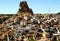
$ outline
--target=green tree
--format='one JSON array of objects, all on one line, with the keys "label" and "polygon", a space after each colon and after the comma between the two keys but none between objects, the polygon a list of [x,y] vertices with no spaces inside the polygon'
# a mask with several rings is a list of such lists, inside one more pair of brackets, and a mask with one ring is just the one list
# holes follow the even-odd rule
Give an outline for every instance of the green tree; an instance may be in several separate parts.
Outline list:
[{"label": "green tree", "polygon": [[37,41],[32,38],[34,37],[29,37],[29,41]]},{"label": "green tree", "polygon": [[60,14],[60,12],[56,13],[59,14]]}]

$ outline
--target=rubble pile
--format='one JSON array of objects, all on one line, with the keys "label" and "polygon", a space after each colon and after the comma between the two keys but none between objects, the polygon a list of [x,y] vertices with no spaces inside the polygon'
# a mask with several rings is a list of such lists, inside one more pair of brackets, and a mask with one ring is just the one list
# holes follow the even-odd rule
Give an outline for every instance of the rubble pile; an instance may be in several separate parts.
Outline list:
[{"label": "rubble pile", "polygon": [[[32,13],[32,10],[28,6],[27,4],[26,1],[22,1],[22,2],[20,2],[20,7],[16,15],[14,15],[13,16],[4,22],[3,22],[3,24],[1,24],[2,26],[0,27],[1,30],[3,27],[4,31],[2,30],[0,31],[0,39],[1,41],[60,41],[60,15],[59,14],[34,14]],[[32,14],[33,14],[33,15]],[[3,32],[3,33],[2,33]],[[2,37],[2,38],[1,38]]]}]

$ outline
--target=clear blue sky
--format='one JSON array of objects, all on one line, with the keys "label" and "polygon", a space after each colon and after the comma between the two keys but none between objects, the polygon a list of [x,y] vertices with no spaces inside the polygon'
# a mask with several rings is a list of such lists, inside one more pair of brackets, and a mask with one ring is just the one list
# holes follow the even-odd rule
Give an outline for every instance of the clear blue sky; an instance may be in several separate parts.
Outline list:
[{"label": "clear blue sky", "polygon": [[[50,12],[53,13],[60,12],[60,0],[26,0],[30,8],[32,8],[33,12],[36,13],[50,13],[48,12],[49,10],[50,7]],[[17,13],[19,7],[19,3],[24,0],[0,0],[0,13],[6,14]]]}]

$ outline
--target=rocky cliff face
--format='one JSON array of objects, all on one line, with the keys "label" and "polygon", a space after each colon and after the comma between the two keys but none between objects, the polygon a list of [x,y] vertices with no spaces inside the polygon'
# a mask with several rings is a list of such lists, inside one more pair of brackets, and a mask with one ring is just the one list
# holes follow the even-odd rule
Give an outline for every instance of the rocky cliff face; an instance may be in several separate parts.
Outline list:
[{"label": "rocky cliff face", "polygon": [[21,1],[23,2],[20,2],[18,13],[18,14],[27,12],[28,13],[33,14],[33,13],[32,9],[28,7],[28,5],[26,1]]}]

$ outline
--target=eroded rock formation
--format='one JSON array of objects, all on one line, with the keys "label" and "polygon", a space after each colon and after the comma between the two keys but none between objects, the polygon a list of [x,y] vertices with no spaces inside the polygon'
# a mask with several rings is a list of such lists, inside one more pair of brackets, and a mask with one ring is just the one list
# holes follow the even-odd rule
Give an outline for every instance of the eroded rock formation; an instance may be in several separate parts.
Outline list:
[{"label": "eroded rock formation", "polygon": [[33,13],[32,9],[28,7],[28,5],[26,1],[21,1],[23,2],[20,2],[18,13],[23,13],[27,12],[28,13],[33,14]]}]

